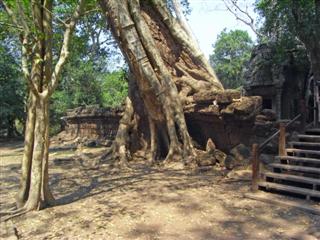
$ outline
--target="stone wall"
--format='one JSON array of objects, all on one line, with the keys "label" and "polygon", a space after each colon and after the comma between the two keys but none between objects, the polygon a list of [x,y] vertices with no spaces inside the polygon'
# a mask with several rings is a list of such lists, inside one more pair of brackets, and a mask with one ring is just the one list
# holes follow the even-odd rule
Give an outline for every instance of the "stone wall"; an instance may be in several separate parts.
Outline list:
[{"label": "stone wall", "polygon": [[121,117],[122,113],[122,108],[109,108],[87,107],[80,107],[68,111],[63,119],[65,126],[65,128],[63,132],[65,140],[70,140],[79,138],[96,139],[102,139],[113,140],[117,132],[119,121]]},{"label": "stone wall", "polygon": [[192,137],[200,146],[204,147],[208,139],[211,138],[217,147],[219,149],[228,152],[235,146],[241,143],[249,146],[254,140],[254,127],[256,115],[260,112],[262,101],[260,97],[242,97],[239,91],[231,90],[227,90],[224,92],[204,92],[194,95],[194,102],[185,107],[185,112],[187,124]]},{"label": "stone wall", "polygon": [[[193,100],[187,104],[184,109],[187,123],[190,134],[200,148],[204,148],[209,138],[213,140],[217,148],[227,152],[235,146],[241,143],[248,145],[252,143],[254,135],[254,130],[255,118],[261,109],[261,97],[241,97],[240,91],[230,90],[224,92],[202,92],[193,96]],[[110,109],[112,108],[104,109],[93,107],[85,108],[81,107],[68,111],[63,119],[65,123],[65,130],[58,136],[65,141],[68,141],[85,139],[85,141],[92,140],[113,140],[117,132],[118,124],[122,114],[122,108]]]}]

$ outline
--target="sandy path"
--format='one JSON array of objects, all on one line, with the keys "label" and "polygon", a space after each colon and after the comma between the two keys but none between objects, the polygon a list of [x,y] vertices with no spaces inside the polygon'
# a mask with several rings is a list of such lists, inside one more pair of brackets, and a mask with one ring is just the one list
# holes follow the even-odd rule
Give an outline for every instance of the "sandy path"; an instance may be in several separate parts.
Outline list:
[{"label": "sandy path", "polygon": [[[244,179],[231,182],[225,182],[220,172],[214,171],[203,173],[196,173],[180,170],[139,169],[131,173],[119,172],[110,172],[107,165],[102,166],[98,169],[88,169],[76,161],[70,160],[73,153],[55,153],[51,156],[50,165],[50,184],[59,205],[39,212],[33,212],[26,215],[12,220],[14,226],[20,239],[147,239],[275,239],[320,239],[320,216],[308,214],[299,210],[267,204],[244,198],[243,194],[249,191],[249,182]],[[19,178],[19,163],[22,151],[21,144],[4,144],[0,147],[1,159],[0,202],[1,210],[8,208],[13,201]],[[7,237],[2,230],[2,237]]]}]

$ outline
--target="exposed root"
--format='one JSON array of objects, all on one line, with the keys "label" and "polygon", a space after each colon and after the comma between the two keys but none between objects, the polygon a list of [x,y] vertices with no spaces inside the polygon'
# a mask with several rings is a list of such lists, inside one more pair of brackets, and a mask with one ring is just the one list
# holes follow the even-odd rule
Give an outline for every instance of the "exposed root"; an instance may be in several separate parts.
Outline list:
[{"label": "exposed root", "polygon": [[20,210],[21,209],[12,210],[14,209],[10,209],[7,211],[2,211],[1,210],[0,215],[4,215],[2,216],[7,215],[14,214]]},{"label": "exposed root", "polygon": [[132,169],[129,163],[128,162],[127,150],[122,149],[123,152],[124,150],[124,154],[121,155],[119,152],[121,149],[121,147],[119,148],[116,143],[117,142],[114,142],[110,149],[109,149],[101,156],[96,159],[95,160],[94,166],[97,167],[101,165],[102,164],[108,164],[113,168],[125,170],[129,170],[128,171]]},{"label": "exposed root", "polygon": [[156,133],[157,131],[155,122],[153,121],[151,117],[149,117],[149,121],[150,137],[150,152],[149,159],[148,159],[151,165],[152,165],[155,160],[156,160],[157,156],[157,137]]},{"label": "exposed root", "polygon": [[112,155],[114,151],[114,147],[112,145],[112,147],[105,152],[104,152],[102,156],[101,155],[97,161],[97,164],[100,164],[111,158]]},{"label": "exposed root", "polygon": [[24,210],[19,212],[18,212],[15,214],[7,216],[8,217],[1,218],[1,221],[5,222],[6,221],[10,220],[16,217],[18,217],[25,214],[29,212],[31,210]]},{"label": "exposed root", "polygon": [[174,162],[178,159],[176,158],[181,158],[182,154],[181,156],[182,151],[178,145],[174,144],[171,143],[170,146],[169,151],[165,159],[162,163],[164,165],[171,162]]},{"label": "exposed root", "polygon": [[4,222],[14,218],[22,215],[28,213],[26,212],[32,211],[24,207],[13,211],[3,212],[0,213],[1,215],[4,214],[4,216],[1,216],[0,219],[1,222]]},{"label": "exposed root", "polygon": [[113,169],[115,169],[125,172],[132,172],[133,170],[133,168],[129,165],[131,164],[125,163],[121,163],[120,161],[116,161],[111,165]]},{"label": "exposed root", "polygon": [[[17,209],[17,206],[15,204],[11,204],[14,205],[6,211],[12,211]],[[1,210],[0,213],[1,215]]]}]

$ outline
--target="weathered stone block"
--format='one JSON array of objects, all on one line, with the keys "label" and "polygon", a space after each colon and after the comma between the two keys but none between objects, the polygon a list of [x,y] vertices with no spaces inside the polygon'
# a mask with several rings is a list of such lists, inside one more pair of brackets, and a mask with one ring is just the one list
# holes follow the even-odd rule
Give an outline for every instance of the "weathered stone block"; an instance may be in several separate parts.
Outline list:
[{"label": "weathered stone block", "polygon": [[215,99],[217,103],[224,104],[232,103],[233,101],[233,99],[238,99],[241,97],[241,93],[239,91],[231,89],[228,89],[224,91],[202,91],[198,93],[194,94],[193,98],[195,102],[200,103],[205,103],[212,104],[212,103]]},{"label": "weathered stone block", "polygon": [[276,121],[277,117],[276,116],[276,112],[270,109],[264,109],[261,111],[262,112],[260,113],[266,117],[268,121]]},{"label": "weathered stone block", "polygon": [[244,144],[240,144],[234,147],[234,148],[230,150],[230,154],[234,157],[236,165],[248,165],[250,161],[250,149],[246,146]]}]

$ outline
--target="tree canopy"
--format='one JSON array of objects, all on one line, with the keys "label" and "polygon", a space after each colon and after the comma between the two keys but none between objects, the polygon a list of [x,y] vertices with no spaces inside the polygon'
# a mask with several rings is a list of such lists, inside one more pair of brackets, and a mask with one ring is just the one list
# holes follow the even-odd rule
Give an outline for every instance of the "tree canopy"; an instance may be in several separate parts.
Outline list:
[{"label": "tree canopy", "polygon": [[6,129],[6,136],[11,137],[16,135],[15,121],[18,120],[23,123],[25,119],[25,85],[20,72],[19,67],[20,67],[13,53],[10,49],[10,43],[8,46],[6,41],[0,43],[0,56],[1,54],[0,63],[0,100],[1,104],[0,111],[0,129]]},{"label": "tree canopy", "polygon": [[243,70],[245,65],[250,58],[251,52],[253,46],[253,42],[249,35],[246,31],[238,30],[233,30],[227,31],[225,28],[218,36],[216,42],[213,44],[214,50],[212,55],[210,55],[210,62],[225,87],[230,88],[236,88],[240,87],[244,83]]},{"label": "tree canopy", "polygon": [[[267,38],[276,43],[278,52],[278,56],[280,56],[280,61],[282,56],[289,52],[298,55],[297,59],[304,59],[303,55],[307,54],[310,67],[310,75],[316,82],[320,82],[320,4],[320,0],[289,0],[283,1],[259,0],[256,5],[259,14],[265,19],[261,30]],[[307,82],[305,86],[309,85]],[[266,39],[260,39],[263,41]]]}]

